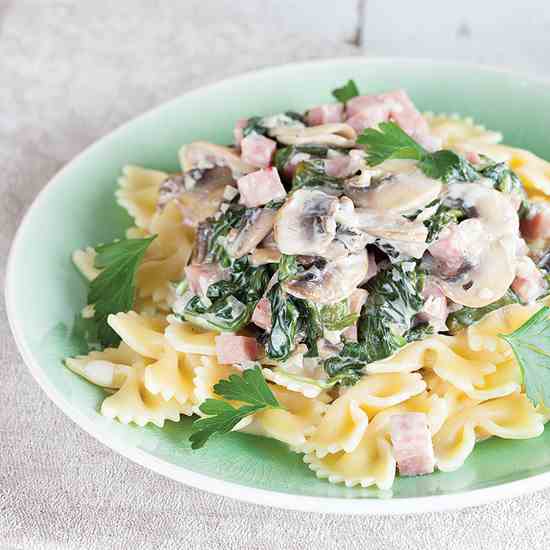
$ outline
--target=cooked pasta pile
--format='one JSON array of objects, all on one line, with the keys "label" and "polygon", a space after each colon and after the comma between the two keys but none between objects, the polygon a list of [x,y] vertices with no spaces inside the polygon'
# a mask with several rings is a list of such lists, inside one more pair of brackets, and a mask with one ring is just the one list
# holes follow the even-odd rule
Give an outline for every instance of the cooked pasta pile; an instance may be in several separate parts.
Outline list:
[{"label": "cooked pasta pile", "polygon": [[[289,445],[319,477],[335,483],[390,488],[396,476],[455,470],[465,462],[477,441],[493,436],[512,439],[539,437],[548,418],[542,380],[522,353],[520,340],[513,337],[545,322],[550,264],[545,254],[550,234],[550,164],[527,151],[500,144],[502,136],[457,116],[420,114],[403,91],[360,97],[352,81],[334,93],[340,102],[313,108],[304,114],[288,113],[237,121],[233,147],[194,141],[180,150],[181,175],[132,166],[125,167],[114,195],[135,221],[122,242],[75,251],[72,260],[90,284],[90,298],[81,315],[98,329],[90,337],[91,352],[65,361],[67,368],[107,390],[100,413],[123,423],[163,425],[184,416],[199,415],[193,447],[201,446],[214,432],[240,431],[274,438]],[[120,279],[121,293],[112,304],[107,296]]]}]

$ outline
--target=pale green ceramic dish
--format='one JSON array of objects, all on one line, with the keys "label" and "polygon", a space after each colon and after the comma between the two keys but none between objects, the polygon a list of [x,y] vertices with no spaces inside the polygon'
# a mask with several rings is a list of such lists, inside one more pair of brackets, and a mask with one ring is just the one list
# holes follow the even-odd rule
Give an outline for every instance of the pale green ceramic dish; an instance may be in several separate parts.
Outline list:
[{"label": "pale green ceramic dish", "polygon": [[507,143],[527,148],[542,156],[550,157],[548,133],[550,126],[550,83],[481,67],[423,61],[349,59],[290,65],[253,73],[189,93],[127,124],[88,149],[66,167],[42,191],[27,214],[16,237],[9,262],[6,290],[9,318],[17,344],[30,370],[49,396],[75,422],[105,444],[146,467],[194,487],[243,500],[294,509],[346,513],[381,513],[414,512],[462,507],[550,486],[550,430],[536,439],[524,441],[490,440],[479,444],[461,471],[397,480],[391,493],[380,493],[373,489],[348,488],[317,479],[297,455],[278,442],[237,433],[210,441],[202,450],[191,452],[187,439],[191,421],[168,422],[165,428],[127,426],[105,419],[97,412],[104,392],[62,367],[61,358],[78,352],[78,342],[70,335],[74,317],[84,304],[87,287],[70,262],[71,250],[119,237],[131,221],[114,202],[113,191],[122,166],[129,163],[170,171],[177,170],[177,149],[195,138],[229,143],[233,122],[241,116],[296,110],[331,100],[329,91],[353,76],[363,91],[376,92],[401,87],[406,88],[420,109],[472,116],[476,121],[503,132]]}]

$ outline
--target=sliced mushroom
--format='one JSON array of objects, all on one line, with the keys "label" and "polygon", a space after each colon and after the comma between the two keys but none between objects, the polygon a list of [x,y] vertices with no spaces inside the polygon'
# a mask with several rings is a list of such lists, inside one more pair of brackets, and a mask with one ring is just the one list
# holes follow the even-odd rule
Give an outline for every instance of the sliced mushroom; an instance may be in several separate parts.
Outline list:
[{"label": "sliced mushroom", "polygon": [[195,264],[200,264],[205,261],[208,250],[208,243],[212,232],[212,228],[211,223],[207,222],[202,222],[198,224],[196,234],[195,245],[193,250],[192,263]]},{"label": "sliced mushroom", "polygon": [[[184,173],[190,173],[195,170],[201,171],[210,169],[216,167],[228,167],[231,171],[233,178],[236,179],[255,170],[255,168],[241,160],[239,153],[233,148],[202,141],[197,141],[182,147],[179,152],[179,157],[181,166]],[[188,187],[192,187],[193,174],[190,174],[191,177],[186,180]]]},{"label": "sliced mushroom", "polygon": [[269,130],[269,135],[281,143],[288,145],[320,144],[344,147],[354,147],[357,135],[354,129],[347,124],[341,123],[331,123],[312,127],[299,127],[279,126]]},{"label": "sliced mushroom", "polygon": [[221,203],[224,199],[224,194],[227,186],[233,187],[235,183],[230,170],[228,167],[216,167],[203,172],[202,176],[192,190],[182,190],[178,197],[178,202],[181,210],[184,223],[193,227],[216,213]]},{"label": "sliced mushroom", "polygon": [[274,232],[275,240],[280,251],[285,254],[294,255],[302,254],[306,255],[323,256],[334,239],[336,232],[336,214],[339,208],[339,202],[337,198],[315,189],[300,189],[293,193],[284,205],[279,209],[275,221]]},{"label": "sliced mushroom", "polygon": [[428,234],[428,230],[423,223],[417,220],[411,221],[398,214],[385,213],[378,210],[366,209],[356,209],[353,217],[350,221],[350,225],[361,229],[370,235],[377,238],[382,239],[392,246],[399,252],[415,258],[421,258],[428,246],[426,242]]},{"label": "sliced mushroom", "polygon": [[272,263],[278,263],[281,259],[281,253],[278,249],[274,248],[256,248],[251,255],[251,263],[256,267],[267,264]]},{"label": "sliced mushroom", "polygon": [[353,254],[330,261],[316,262],[297,278],[283,283],[284,290],[292,296],[321,304],[334,303],[347,298],[365,278],[368,270],[368,261],[367,254],[364,249],[360,254]]},{"label": "sliced mushroom", "polygon": [[264,208],[246,209],[244,216],[244,225],[239,229],[232,229],[227,236],[225,243],[225,248],[228,254],[234,258],[239,258],[254,250],[257,246],[272,230],[276,214],[275,210]]},{"label": "sliced mushroom", "polygon": [[350,197],[357,206],[392,213],[415,211],[423,208],[438,197],[442,189],[442,183],[424,175],[421,170],[415,168],[412,172],[389,174],[379,179],[371,178],[369,187],[358,189],[355,185],[345,184],[346,195]]},{"label": "sliced mushroom", "polygon": [[[459,304],[471,307],[483,307],[501,298],[513,282],[516,272],[518,242],[519,236],[519,220],[510,197],[482,184],[471,183],[449,185],[448,194],[450,198],[462,201],[465,207],[475,213],[475,219],[481,223],[483,237],[471,240],[471,246],[466,246],[465,255],[467,261],[470,247],[475,253],[473,267],[464,273],[454,281],[441,280],[439,284],[447,297]],[[460,225],[472,220],[467,220]]]}]

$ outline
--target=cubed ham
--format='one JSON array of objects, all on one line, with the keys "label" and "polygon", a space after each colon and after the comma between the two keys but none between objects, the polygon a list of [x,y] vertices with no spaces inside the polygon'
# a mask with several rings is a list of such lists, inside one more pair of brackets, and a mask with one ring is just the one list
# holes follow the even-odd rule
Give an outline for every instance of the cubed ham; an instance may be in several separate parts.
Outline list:
[{"label": "cubed ham", "polygon": [[272,321],[271,316],[271,306],[268,298],[264,296],[258,302],[254,311],[251,319],[253,323],[264,330],[270,330]]},{"label": "cubed ham", "polygon": [[512,289],[524,303],[528,303],[533,302],[543,294],[547,288],[547,284],[541,272],[530,258],[525,257],[518,261],[516,276],[512,284]]},{"label": "cubed ham", "polygon": [[395,414],[390,417],[390,433],[394,456],[401,476],[412,476],[433,473],[435,462],[432,441],[426,414],[413,412],[399,414]]},{"label": "cubed ham", "polygon": [[423,307],[417,315],[416,320],[421,323],[428,322],[437,332],[447,330],[446,323],[448,312],[447,300],[441,288],[432,280],[428,278],[422,290],[422,296],[424,299]]},{"label": "cubed ham", "polygon": [[435,151],[441,147],[441,140],[431,135],[429,127],[426,120],[416,108],[405,91],[397,90],[377,95],[359,96],[351,99],[346,105],[346,122],[359,133],[366,128],[376,127],[382,122],[393,121],[428,150]]},{"label": "cubed ham", "polygon": [[286,192],[282,184],[276,168],[267,168],[250,173],[238,179],[237,183],[241,197],[240,202],[248,207],[255,207],[263,205],[273,200],[278,200],[286,198]]},{"label": "cubed ham", "polygon": [[225,272],[216,264],[201,264],[197,265],[188,265],[184,270],[187,282],[192,293],[201,297],[205,297],[209,286],[224,279],[225,277]]},{"label": "cubed ham", "polygon": [[466,151],[465,156],[466,160],[472,164],[477,164],[481,163],[481,158],[477,152],[473,151]]},{"label": "cubed ham", "polygon": [[230,334],[219,334],[215,339],[216,354],[219,363],[224,364],[231,364],[257,360],[260,356],[261,349],[255,338]]},{"label": "cubed ham", "polygon": [[311,155],[307,153],[299,152],[292,156],[286,163],[283,169],[283,174],[285,178],[290,181],[294,176],[297,167],[300,162],[306,161],[310,159]]},{"label": "cubed ham", "polygon": [[471,218],[463,221],[459,224],[451,224],[442,230],[437,240],[428,247],[428,251],[435,261],[435,270],[441,277],[452,277],[458,274],[461,268],[467,264],[472,266],[477,264],[484,247],[485,230],[479,219],[475,218]]},{"label": "cubed ham", "polygon": [[550,209],[545,203],[537,203],[528,214],[520,223],[520,232],[525,239],[529,241],[545,239],[550,239]]},{"label": "cubed ham", "polygon": [[[350,313],[360,314],[362,308],[366,301],[368,295],[367,291],[363,289],[357,288],[353,292],[349,298],[349,307]],[[357,341],[357,322],[355,324],[345,329],[342,334],[347,340]]]},{"label": "cubed ham", "polygon": [[260,168],[266,168],[270,165],[277,146],[277,142],[255,132],[253,132],[241,140],[241,159],[252,166]]},{"label": "cubed ham", "polygon": [[338,123],[343,121],[343,104],[339,103],[334,103],[332,104],[327,104],[315,107],[308,111],[306,117],[306,121],[309,126],[313,126],[331,123]]},{"label": "cubed ham", "polygon": [[240,148],[241,142],[244,138],[243,131],[245,127],[246,127],[248,123],[248,119],[241,118],[243,119],[238,119],[235,125],[233,132],[234,139],[234,143],[237,148]]}]

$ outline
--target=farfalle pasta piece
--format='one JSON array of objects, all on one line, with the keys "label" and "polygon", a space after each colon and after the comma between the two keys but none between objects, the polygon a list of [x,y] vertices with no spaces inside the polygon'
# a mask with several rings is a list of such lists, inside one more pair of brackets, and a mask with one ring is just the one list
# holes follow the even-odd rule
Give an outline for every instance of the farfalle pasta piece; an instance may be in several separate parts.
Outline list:
[{"label": "farfalle pasta piece", "polygon": [[483,353],[493,361],[501,361],[511,356],[511,351],[508,344],[497,335],[513,332],[529,319],[541,306],[537,304],[526,305],[512,304],[488,313],[478,322],[461,331],[455,338],[455,342],[466,355],[470,351],[470,357],[478,357]]},{"label": "farfalle pasta piece", "polygon": [[304,460],[319,478],[326,479],[330,482],[337,483],[343,482],[348,487],[359,485],[365,487],[376,485],[381,489],[389,489],[393,483],[395,476],[396,463],[389,440],[389,420],[393,414],[399,414],[405,412],[422,412],[427,415],[431,433],[436,433],[446,417],[447,408],[444,400],[435,395],[429,396],[424,393],[394,407],[381,411],[368,426],[358,444],[352,452],[346,452],[342,450],[334,453],[329,453],[321,457],[312,452],[305,455]]},{"label": "farfalle pasta piece", "polygon": [[122,312],[109,315],[108,322],[111,327],[130,348],[146,358],[159,359],[163,356],[165,349],[165,339],[164,334],[165,322],[160,318],[136,314],[138,313],[131,311],[126,313]]},{"label": "farfalle pasta piece", "polygon": [[308,452],[314,452],[320,457],[343,450],[349,453],[357,447],[367,428],[370,418],[383,409],[391,407],[425,391],[426,385],[419,373],[389,373],[368,375],[354,386],[349,389],[329,406],[325,415],[317,428],[311,435],[304,446],[304,450]]},{"label": "farfalle pasta piece", "polygon": [[286,443],[293,448],[299,449],[304,445],[306,438],[320,422],[327,408],[326,400],[322,397],[308,398],[298,392],[294,392],[282,387],[270,384],[271,389],[283,409],[267,409],[254,414],[252,422],[240,431],[270,437]]},{"label": "farfalle pasta piece", "polygon": [[499,369],[494,363],[464,357],[453,348],[454,337],[436,336],[420,341],[409,344],[389,358],[370,364],[367,368],[368,372],[416,370],[423,368],[433,369],[437,375],[465,393],[474,400],[481,400],[499,397],[520,389],[516,370],[509,366]]},{"label": "farfalle pasta piece", "polygon": [[536,411],[532,404],[525,395],[517,392],[507,396],[487,401],[464,409],[448,418],[434,438],[434,448],[438,469],[445,471],[453,471],[459,468],[472,451],[477,440],[493,436],[510,439],[520,439],[536,437],[541,434],[544,428],[543,422],[544,417]]},{"label": "farfalle pasta piece", "polygon": [[101,407],[101,414],[109,418],[116,419],[125,424],[132,422],[140,426],[144,426],[149,423],[153,423],[159,427],[163,427],[166,420],[179,421],[180,414],[193,414],[190,406],[181,405],[174,399],[166,401],[159,395],[152,394],[143,384],[145,364],[137,363],[129,369],[129,373],[120,389],[114,394],[104,400]]},{"label": "farfalle pasta piece", "polygon": [[471,117],[462,118],[455,114],[451,115],[441,114],[425,113],[424,115],[429,126],[431,134],[440,138],[442,141],[443,148],[449,148],[457,144],[467,143],[472,144],[498,144],[502,139],[502,134],[498,132],[488,130],[483,126],[475,123]]},{"label": "farfalle pasta piece", "polygon": [[192,357],[185,354],[178,354],[170,345],[166,343],[163,355],[157,361],[145,367],[144,382],[145,386],[152,394],[157,395],[159,394],[167,401],[174,397],[180,404],[184,404],[192,402],[194,398],[194,381],[195,371],[194,366],[197,362]]},{"label": "farfalle pasta piece", "polygon": [[65,359],[65,365],[71,370],[94,384],[111,389],[116,389],[122,386],[128,374],[132,364],[140,359],[139,355],[123,342],[116,348],[107,348],[102,351],[92,351],[86,355],[82,355]]},{"label": "farfalle pasta piece", "polygon": [[[325,371],[318,361],[312,361],[304,360],[304,355],[307,350],[307,346],[299,345],[296,349],[286,361],[281,363],[262,361],[264,367],[262,370],[264,377],[268,380],[278,385],[286,388],[294,392],[298,392],[309,398],[315,398],[328,388],[327,379],[327,375]],[[266,369],[265,365],[270,365]]]},{"label": "farfalle pasta piece", "polygon": [[181,280],[184,274],[184,269],[191,255],[194,237],[191,230],[182,224],[181,212],[175,202],[170,202],[165,208],[154,215],[150,223],[150,231],[157,236],[146,252],[145,257],[138,271],[137,278],[138,295],[141,299],[151,296],[153,301],[165,309],[169,309],[173,297],[171,283]]},{"label": "farfalle pasta piece", "polygon": [[118,179],[119,188],[115,193],[116,198],[119,205],[126,209],[130,216],[135,219],[135,223],[139,228],[149,229],[151,223],[156,210],[160,184],[169,176],[165,173],[160,171],[146,169],[136,166],[126,166],[123,170],[123,175]]},{"label": "farfalle pasta piece", "polygon": [[[226,379],[233,374],[239,374],[240,372],[237,368],[231,365],[222,364],[217,361],[215,357],[209,356],[189,356],[194,366],[194,388],[194,401],[199,406],[207,399],[221,399],[214,391],[213,386],[221,380]],[[200,411],[195,411],[201,415]]]},{"label": "farfalle pasta piece", "polygon": [[172,316],[168,316],[169,324],[165,331],[165,334],[168,341],[178,352],[212,356],[216,356],[216,351],[215,338],[218,333],[205,329],[200,328],[188,322],[181,322]]},{"label": "farfalle pasta piece", "polygon": [[99,275],[100,271],[94,265],[96,254],[95,248],[87,247],[84,249],[79,249],[74,251],[72,255],[72,260],[74,264],[80,272],[88,281],[92,281]]}]

